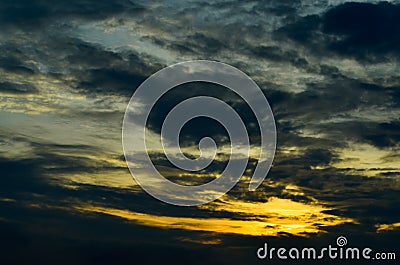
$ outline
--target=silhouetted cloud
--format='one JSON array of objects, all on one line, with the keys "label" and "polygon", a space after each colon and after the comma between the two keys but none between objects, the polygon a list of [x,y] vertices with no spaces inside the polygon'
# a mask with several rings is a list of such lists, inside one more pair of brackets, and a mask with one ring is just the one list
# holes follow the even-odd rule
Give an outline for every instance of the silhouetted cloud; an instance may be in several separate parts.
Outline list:
[{"label": "silhouetted cloud", "polygon": [[399,56],[400,31],[397,26],[400,22],[400,6],[386,2],[381,2],[377,4],[361,3],[346,3],[331,9],[323,16],[323,32],[327,34],[332,34],[338,36],[337,40],[331,41],[328,45],[329,48],[339,53],[356,57],[362,59],[382,60],[378,56],[383,55],[394,56]]},{"label": "silhouetted cloud", "polygon": [[400,5],[386,2],[370,3],[349,2],[339,5],[327,10],[323,15],[309,15],[301,18],[295,22],[280,28],[277,32],[303,45],[310,47],[322,55],[325,53],[333,52],[343,56],[353,57],[361,61],[372,62],[383,62],[394,56],[397,58],[399,54],[399,46],[400,42],[397,24],[399,25]]}]

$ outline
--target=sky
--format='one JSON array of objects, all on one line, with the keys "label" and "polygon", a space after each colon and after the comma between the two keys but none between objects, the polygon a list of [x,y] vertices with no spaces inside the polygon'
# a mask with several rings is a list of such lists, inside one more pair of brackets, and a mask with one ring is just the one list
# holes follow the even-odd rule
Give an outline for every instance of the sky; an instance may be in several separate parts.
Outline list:
[{"label": "sky", "polygon": [[[0,212],[1,258],[8,264],[260,264],[255,251],[266,242],[283,246],[323,245],[334,242],[339,235],[346,236],[351,245],[368,246],[385,251],[399,251],[400,219],[400,71],[400,1],[344,1],[340,0],[224,1],[177,0],[163,1],[83,1],[5,0],[0,2]],[[229,140],[223,127],[208,119],[195,119],[183,127],[180,138],[181,147],[190,156],[199,156],[198,141],[205,136],[211,136],[218,145],[217,157],[211,165],[200,173],[184,172],[170,164],[159,145],[161,123],[173,106],[185,99],[198,95],[210,95],[225,101],[240,114],[250,135],[251,148],[249,163],[241,179],[231,191],[214,202],[194,207],[172,206],[155,199],[142,190],[128,171],[122,148],[121,133],[125,109],[136,88],[152,74],[171,64],[198,59],[218,61],[238,67],[256,82],[268,100],[275,117],[277,136],[277,145],[273,165],[266,179],[254,192],[248,192],[248,184],[257,162],[260,141],[254,115],[242,100],[224,87],[200,82],[180,85],[159,100],[148,120],[150,155],[158,170],[171,181],[186,185],[203,184],[218,177],[227,164]]]}]

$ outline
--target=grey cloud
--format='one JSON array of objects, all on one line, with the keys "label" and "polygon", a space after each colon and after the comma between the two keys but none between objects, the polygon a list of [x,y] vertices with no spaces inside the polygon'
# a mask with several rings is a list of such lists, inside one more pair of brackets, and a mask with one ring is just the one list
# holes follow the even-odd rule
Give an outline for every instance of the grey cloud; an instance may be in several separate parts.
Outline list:
[{"label": "grey cloud", "polygon": [[38,91],[33,85],[27,84],[17,84],[9,82],[0,82],[0,92],[10,93],[15,94],[26,94],[37,93]]},{"label": "grey cloud", "polygon": [[1,45],[0,48],[7,55],[0,57],[0,68],[8,72],[25,75],[30,75],[34,74],[35,70],[30,66],[28,66],[22,61],[16,57],[9,54],[15,53],[18,54],[18,51],[10,51],[8,47],[5,45]]},{"label": "grey cloud", "polygon": [[342,125],[342,127],[347,127],[347,132],[355,134],[353,135],[358,136],[362,140],[375,146],[379,148],[392,147],[397,146],[400,142],[400,124],[397,120],[392,122],[388,123],[357,124],[357,127],[353,124]]},{"label": "grey cloud", "polygon": [[96,69],[88,70],[86,78],[81,78],[83,79],[77,86],[77,90],[82,89],[94,95],[98,93],[105,94],[114,94],[131,95],[135,88],[142,83],[146,79],[142,76],[138,75],[132,72],[121,70],[105,68],[101,69]]},{"label": "grey cloud", "polygon": [[11,1],[7,0],[1,2],[0,9],[0,21],[4,27],[17,28],[25,30],[38,30],[61,19],[66,19],[77,18],[87,20],[94,20],[103,19],[113,15],[124,13],[133,14],[143,11],[143,8],[138,4],[131,1],[115,1],[111,2],[107,1],[69,1],[67,2],[59,0],[48,2],[41,0],[35,0],[31,1],[27,0],[17,1]]}]

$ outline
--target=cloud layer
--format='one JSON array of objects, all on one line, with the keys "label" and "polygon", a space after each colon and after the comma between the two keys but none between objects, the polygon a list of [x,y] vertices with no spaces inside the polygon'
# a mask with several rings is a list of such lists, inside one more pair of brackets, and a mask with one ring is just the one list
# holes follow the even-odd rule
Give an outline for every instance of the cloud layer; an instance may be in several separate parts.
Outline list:
[{"label": "cloud layer", "polygon": [[[0,2],[0,121],[0,166],[1,170],[0,201],[1,207],[0,226],[5,238],[1,246],[12,254],[6,257],[10,261],[26,262],[37,257],[39,263],[51,263],[60,255],[65,263],[97,264],[130,260],[131,250],[140,262],[152,256],[151,263],[172,262],[195,262],[236,263],[224,258],[237,254],[237,264],[246,261],[255,262],[254,250],[265,240],[255,235],[270,235],[275,242],[304,244],[331,242],[339,232],[354,237],[356,241],[398,246],[399,200],[400,109],[399,38],[400,1],[356,1],[166,1],[141,2],[118,0],[114,1],[6,1]],[[193,59],[217,60],[238,67],[256,81],[268,99],[275,116],[278,134],[278,146],[273,168],[261,187],[251,194],[247,190],[249,178],[257,162],[259,134],[255,119],[248,106],[234,94],[221,87],[199,83],[186,84],[165,95],[155,107],[148,122],[152,145],[151,155],[154,163],[170,180],[188,185],[203,183],[217,177],[226,165],[229,141],[224,128],[207,119],[196,119],[182,130],[181,144],[187,155],[198,156],[197,142],[204,136],[212,136],[218,144],[218,156],[211,166],[197,175],[173,168],[157,145],[163,118],[175,103],[196,95],[209,95],[224,100],[240,113],[251,136],[252,151],[249,164],[241,182],[226,196],[212,204],[197,208],[172,207],[159,202],[149,196],[133,181],[122,157],[121,130],[123,115],[130,97],[138,85],[155,72],[170,64]],[[265,210],[276,205],[287,211],[304,207],[298,218],[279,211]],[[26,258],[16,254],[16,248],[27,252]],[[215,249],[202,246],[209,243],[221,245]],[[153,257],[152,248],[160,252],[160,257]],[[55,254],[46,256],[47,247]],[[247,229],[256,223],[257,230]]]}]

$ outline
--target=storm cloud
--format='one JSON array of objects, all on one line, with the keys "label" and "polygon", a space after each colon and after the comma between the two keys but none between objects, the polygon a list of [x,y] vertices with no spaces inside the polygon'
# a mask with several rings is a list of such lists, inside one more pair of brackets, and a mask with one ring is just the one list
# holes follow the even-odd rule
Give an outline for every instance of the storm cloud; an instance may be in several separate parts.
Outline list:
[{"label": "storm cloud", "polygon": [[[368,242],[377,246],[398,246],[398,211],[400,136],[399,1],[378,2],[318,1],[154,1],[39,1],[1,1],[0,6],[0,164],[0,232],[5,237],[1,246],[9,263],[107,264],[111,262],[195,264],[229,264],[258,263],[254,251],[267,240],[278,245],[317,245],[332,244],[339,233],[348,236],[352,245]],[[171,64],[195,59],[208,59],[230,64],[245,72],[258,84],[267,98],[275,116],[278,142],[273,166],[265,181],[255,192],[248,192],[248,185],[259,155],[260,133],[254,114],[243,100],[225,87],[197,82],[182,85],[171,90],[154,106],[147,123],[151,144],[156,146],[164,117],[176,104],[190,97],[204,95],[218,98],[229,104],[242,118],[250,135],[252,153],[242,179],[229,193],[213,203],[197,207],[180,207],[168,205],[151,197],[132,178],[124,160],[121,142],[121,126],[127,103],[138,86],[153,73]],[[179,138],[187,156],[194,158],[199,156],[198,141],[210,135],[218,145],[218,155],[211,165],[197,174],[176,169],[159,149],[151,150],[150,156],[154,164],[171,181],[185,185],[201,184],[217,178],[226,166],[230,154],[225,150],[230,143],[225,129],[217,122],[200,117],[185,124]]]}]

